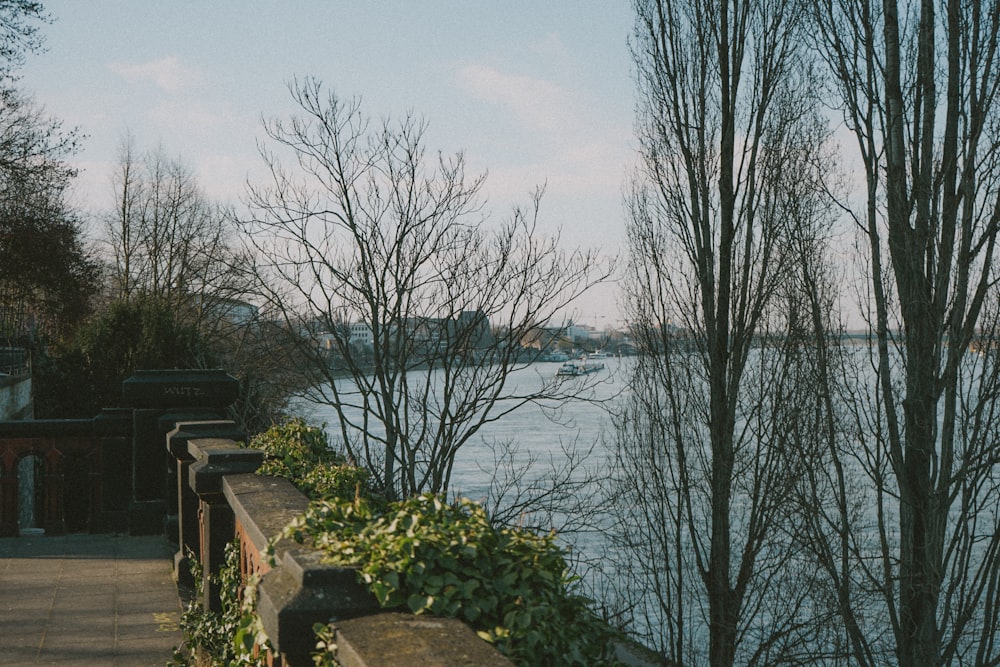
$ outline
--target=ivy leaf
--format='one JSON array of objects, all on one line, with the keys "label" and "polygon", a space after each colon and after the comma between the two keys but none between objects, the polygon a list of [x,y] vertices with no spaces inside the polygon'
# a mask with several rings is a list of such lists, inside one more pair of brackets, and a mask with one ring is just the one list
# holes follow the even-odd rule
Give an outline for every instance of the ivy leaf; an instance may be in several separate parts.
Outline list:
[{"label": "ivy leaf", "polygon": [[412,613],[417,614],[423,611],[430,609],[434,600],[434,596],[427,596],[425,597],[418,594],[414,594],[409,596],[407,603]]}]

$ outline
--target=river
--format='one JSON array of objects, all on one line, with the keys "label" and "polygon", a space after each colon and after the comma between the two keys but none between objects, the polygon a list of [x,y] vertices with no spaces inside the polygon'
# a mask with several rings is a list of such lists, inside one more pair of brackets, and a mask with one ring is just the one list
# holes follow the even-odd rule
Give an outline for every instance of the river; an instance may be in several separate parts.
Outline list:
[{"label": "river", "polygon": [[[483,429],[479,437],[459,450],[451,478],[451,494],[494,503],[489,493],[494,471],[494,444],[510,441],[516,445],[514,461],[536,460],[536,465],[519,480],[530,485],[534,478],[543,478],[553,464],[557,468],[576,452],[589,454],[574,478],[587,482],[608,472],[606,438],[613,436],[612,412],[619,396],[627,395],[631,359],[607,359],[607,368],[592,376],[564,381],[581,383],[581,397],[558,406],[526,405]],[[854,531],[859,562],[879,559],[881,539],[888,540],[887,554],[892,557],[898,549],[895,526],[898,522],[890,477],[888,490],[871,487],[872,466],[887,466],[886,454],[866,440],[870,434],[844,429],[838,449],[849,490],[850,529]],[[964,584],[990,574],[1000,505],[996,499],[996,466],[987,465],[969,479],[986,486],[972,490],[968,496],[978,504],[968,515],[964,506],[954,502],[947,539],[968,554],[968,562],[949,555],[951,580]],[[573,490],[583,506],[586,530],[572,530],[556,534],[564,545],[572,548],[572,559],[585,582],[597,587],[589,595],[607,601],[601,577],[617,577],[614,563],[618,560],[602,530],[602,485],[597,482]],[[846,348],[843,371],[857,378],[858,393],[848,395],[857,405],[845,403],[843,409],[868,417],[877,396],[869,347]],[[972,355],[962,364],[967,384],[962,397],[972,405],[978,396],[992,409],[996,389],[993,383],[993,358]],[[865,628],[877,649],[891,656],[892,636],[883,633],[887,604],[876,589],[865,590],[857,603],[864,614]],[[684,594],[687,649],[692,657],[708,644],[702,592],[695,583]],[[642,634],[648,631],[657,643],[667,637],[654,594],[642,590],[640,581],[635,599],[649,605],[643,618],[639,607],[632,628]],[[559,363],[536,363],[511,374],[510,384],[533,390],[553,381]],[[960,428],[982,428],[971,443],[957,442],[961,454],[974,445],[990,452],[998,437],[995,420],[980,425],[972,411],[968,422],[959,421]],[[798,552],[788,560],[776,553],[775,560],[794,566],[788,573],[793,586],[800,575],[809,582],[816,569],[811,552]],[[561,498],[570,511],[566,516],[550,515],[528,526],[559,529],[575,510],[572,499]],[[315,422],[335,423],[337,414],[328,406],[312,405],[311,416]],[[767,614],[755,609],[748,620],[765,631],[770,627]],[[964,651],[974,652],[976,639],[972,631],[967,640],[959,638]],[[832,491],[821,485],[821,501],[833,503]],[[888,519],[885,536],[876,529],[882,512]],[[871,583],[866,569],[857,578],[862,585]],[[973,614],[983,614],[983,604],[972,604],[969,608]],[[782,580],[773,585],[780,596]],[[622,581],[612,581],[611,594]],[[972,626],[979,627],[984,621],[973,619]],[[738,508],[740,500],[738,491],[733,501]],[[960,542],[967,534],[969,545]],[[784,545],[779,536],[774,545]],[[631,578],[623,589],[634,584]]]},{"label": "river", "polygon": [[[495,422],[485,425],[476,438],[464,445],[457,455],[452,473],[450,495],[467,497],[490,506],[490,486],[497,469],[495,451],[505,443],[513,445],[506,458],[516,467],[534,461],[518,481],[523,485],[529,485],[565,465],[568,457],[584,457],[573,478],[598,477],[607,469],[603,437],[610,433],[612,422],[610,411],[627,386],[630,361],[626,359],[607,358],[604,369],[587,376],[557,380],[579,389],[578,398],[555,405],[526,404]],[[577,517],[551,515],[537,518],[542,527],[559,529],[574,525],[574,533],[560,536],[564,543],[582,551],[576,555],[583,560],[600,559],[604,548],[603,540],[592,528],[582,531]],[[561,364],[557,362],[538,362],[514,371],[508,378],[508,384],[522,392],[536,391],[555,381],[555,374]],[[332,442],[339,439],[336,411],[329,405],[312,403],[302,406],[311,423],[327,423]],[[593,501],[597,498],[598,488],[580,489],[584,500]]]}]

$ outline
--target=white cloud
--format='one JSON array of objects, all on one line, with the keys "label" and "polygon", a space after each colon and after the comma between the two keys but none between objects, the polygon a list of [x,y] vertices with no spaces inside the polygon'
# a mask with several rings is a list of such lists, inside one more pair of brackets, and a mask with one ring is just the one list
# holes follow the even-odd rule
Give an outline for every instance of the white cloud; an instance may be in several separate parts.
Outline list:
[{"label": "white cloud", "polygon": [[505,195],[523,195],[532,184],[548,181],[551,191],[579,197],[613,188],[617,191],[629,157],[630,125],[616,126],[600,113],[595,104],[588,104],[585,95],[554,82],[529,76],[510,74],[486,65],[468,65],[458,71],[459,85],[472,97],[500,107],[501,112],[512,115],[527,132],[511,135],[514,153],[522,155],[505,164],[489,164],[491,193]]},{"label": "white cloud", "polygon": [[554,130],[565,127],[573,107],[571,94],[560,86],[549,81],[528,76],[507,74],[491,67],[480,65],[468,65],[459,70],[458,74],[460,86],[474,96],[482,100],[507,107],[524,123],[535,129]]},{"label": "white cloud", "polygon": [[197,68],[186,66],[175,56],[167,56],[162,58],[142,63],[133,63],[113,62],[108,66],[112,71],[131,83],[142,82],[150,82],[167,92],[174,93],[200,81],[202,77],[201,71]]}]

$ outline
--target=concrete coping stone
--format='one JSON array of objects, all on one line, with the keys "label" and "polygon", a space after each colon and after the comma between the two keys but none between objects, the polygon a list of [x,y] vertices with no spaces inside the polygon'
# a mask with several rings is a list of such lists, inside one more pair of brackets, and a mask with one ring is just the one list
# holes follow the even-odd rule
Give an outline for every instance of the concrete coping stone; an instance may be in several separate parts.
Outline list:
[{"label": "concrete coping stone", "polygon": [[[300,587],[320,589],[327,587],[337,587],[344,586],[346,581],[357,583],[357,567],[349,565],[336,565],[324,561],[324,554],[319,550],[297,545],[289,548],[282,554],[280,562],[283,568]],[[372,595],[364,588],[365,595]]]},{"label": "concrete coping stone", "polygon": [[225,439],[243,443],[246,439],[246,435],[232,420],[220,419],[191,419],[184,421],[176,421],[175,427],[166,434],[166,449],[177,459],[194,458],[188,448],[188,444],[191,440],[212,438],[217,439]]},{"label": "concrete coping stone", "polygon": [[[253,474],[226,475],[223,480],[223,492],[248,538],[259,553],[263,553],[269,541],[278,535],[293,520],[305,512],[309,503],[308,499],[286,478]],[[282,540],[276,546],[276,556],[280,559],[286,549],[296,544],[290,540]]]},{"label": "concrete coping stone", "polygon": [[231,439],[221,438],[203,438],[188,440],[188,452],[195,461],[189,468],[189,485],[197,494],[222,494],[222,480],[225,475],[254,472],[263,462],[263,452],[242,447]]},{"label": "concrete coping stone", "polygon": [[290,665],[309,664],[309,656],[316,642],[312,629],[314,624],[374,613],[380,609],[377,600],[358,580],[356,568],[320,563],[321,556],[317,551],[300,548],[287,548],[279,566],[265,573],[258,587],[258,613],[263,627],[278,653],[287,657]]},{"label": "concrete coping stone", "polygon": [[459,620],[394,612],[385,612],[334,622],[337,661],[344,667],[366,667],[398,665],[423,665],[431,667],[512,667],[513,663]]}]

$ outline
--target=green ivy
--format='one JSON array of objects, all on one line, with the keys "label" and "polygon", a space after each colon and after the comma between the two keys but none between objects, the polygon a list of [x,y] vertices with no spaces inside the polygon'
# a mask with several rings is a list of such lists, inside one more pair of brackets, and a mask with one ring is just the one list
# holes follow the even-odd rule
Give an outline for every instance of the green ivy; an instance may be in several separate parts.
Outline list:
[{"label": "green ivy", "polygon": [[252,438],[249,446],[264,452],[264,462],[258,474],[278,476],[290,479],[309,499],[353,499],[356,494],[368,495],[368,471],[350,464],[345,458],[331,448],[324,429],[308,425],[300,418],[296,418],[277,425]]},{"label": "green ivy", "polygon": [[311,655],[315,667],[340,667],[336,658],[337,647],[334,628],[330,624],[324,623],[317,623],[313,625],[313,631],[317,639],[316,649]]},{"label": "green ivy", "polygon": [[613,631],[590,611],[590,600],[573,592],[576,579],[570,576],[562,549],[556,545],[554,535],[537,535],[526,531],[492,527],[482,506],[464,498],[451,504],[434,495],[423,495],[389,505],[379,512],[362,500],[351,502],[339,500],[313,503],[305,515],[286,528],[283,535],[303,541],[307,538],[334,563],[358,566],[360,579],[367,584],[382,606],[462,619],[518,665],[592,665],[613,664],[607,655]]},{"label": "green ivy", "polygon": [[255,610],[256,581],[242,582],[239,568],[239,542],[226,545],[225,561],[219,573],[220,593],[220,612],[207,611],[201,602],[207,580],[197,559],[192,553],[190,558],[196,593],[182,614],[180,624],[185,642],[175,650],[168,667],[264,667],[267,642]]}]

